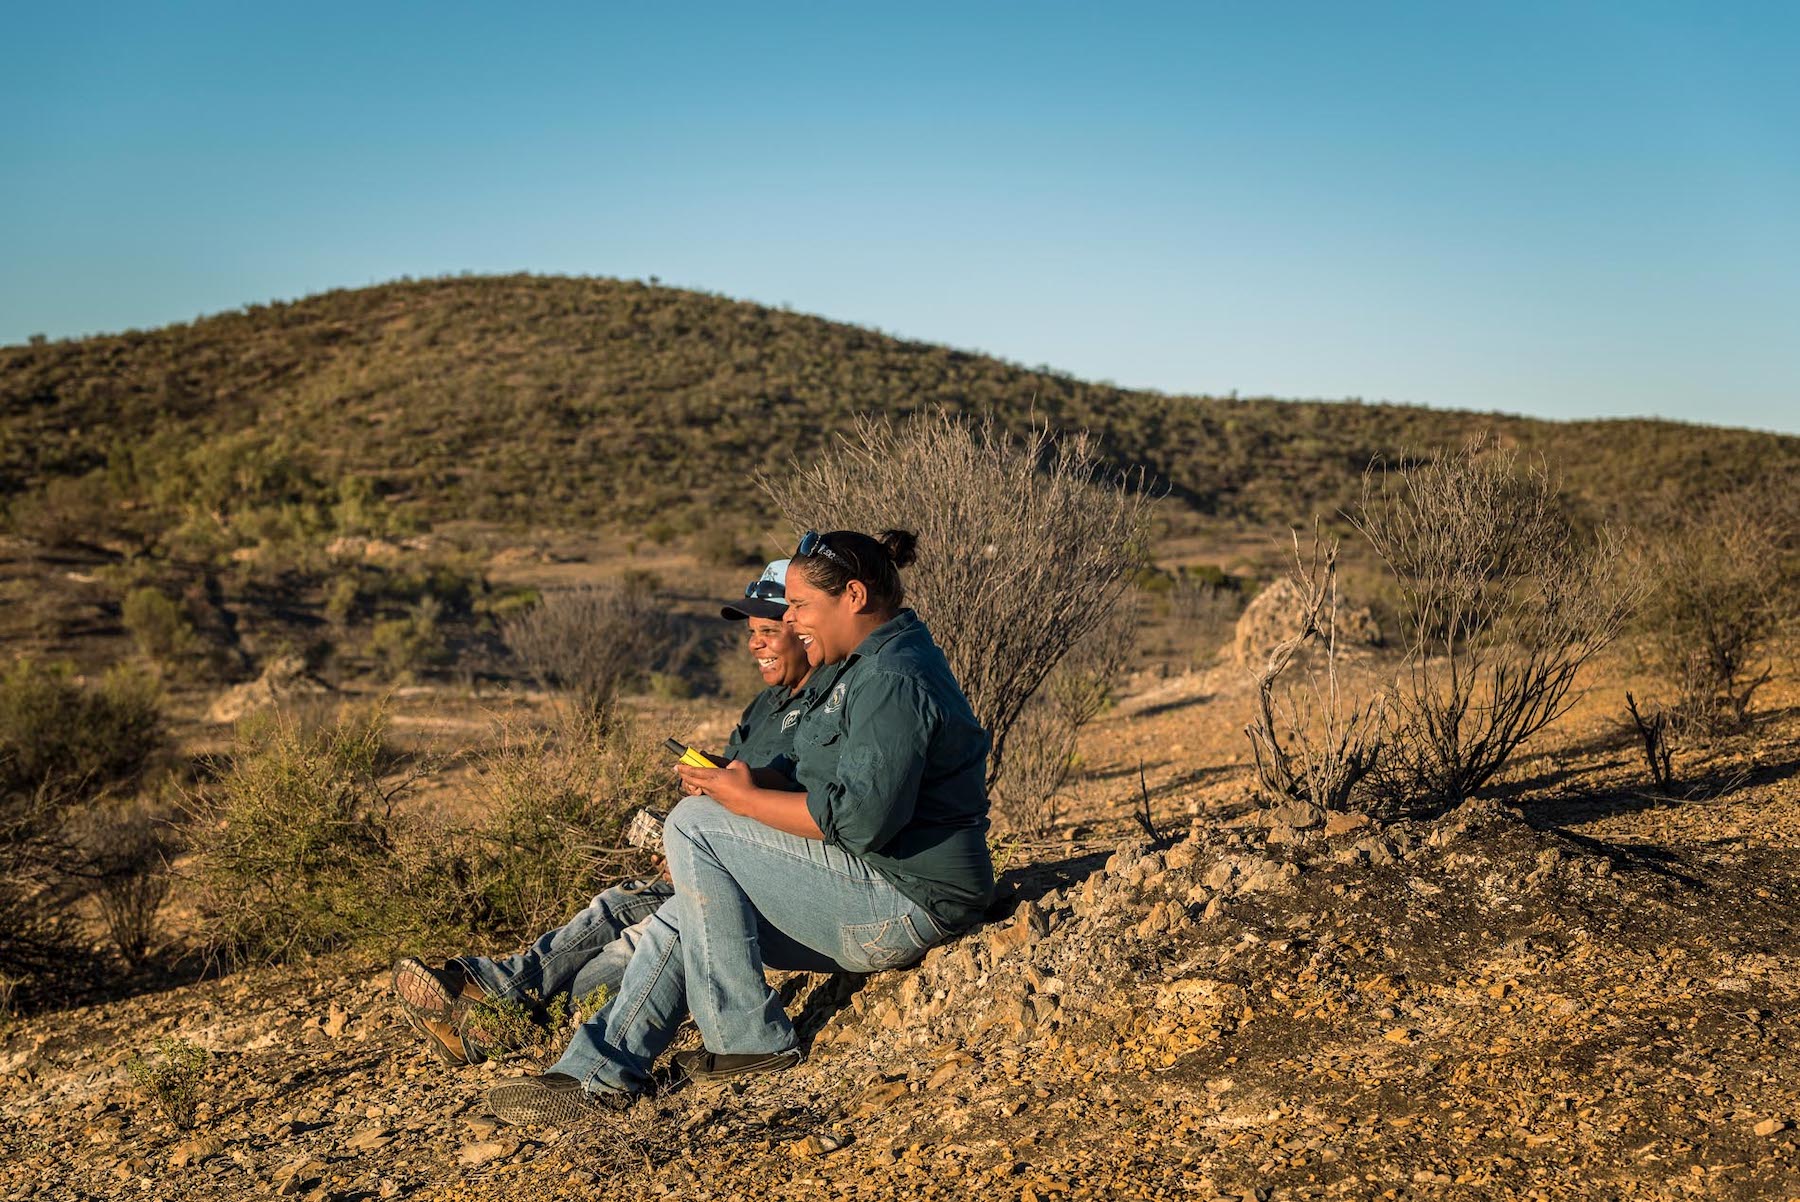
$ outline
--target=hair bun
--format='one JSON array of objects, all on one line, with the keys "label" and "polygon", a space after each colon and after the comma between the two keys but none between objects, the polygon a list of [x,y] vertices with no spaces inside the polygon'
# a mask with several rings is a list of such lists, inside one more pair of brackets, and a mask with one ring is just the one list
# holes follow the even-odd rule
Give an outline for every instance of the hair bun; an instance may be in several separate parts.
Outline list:
[{"label": "hair bun", "polygon": [[897,569],[904,569],[913,563],[916,558],[917,535],[907,530],[890,529],[883,531],[877,536],[877,540],[887,552]]}]

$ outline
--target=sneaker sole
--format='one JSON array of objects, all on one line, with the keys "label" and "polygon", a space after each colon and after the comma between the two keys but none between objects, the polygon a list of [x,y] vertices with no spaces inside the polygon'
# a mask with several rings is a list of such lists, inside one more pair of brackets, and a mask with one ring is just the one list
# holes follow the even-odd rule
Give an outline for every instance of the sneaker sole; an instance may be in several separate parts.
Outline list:
[{"label": "sneaker sole", "polygon": [[515,1126],[563,1126],[590,1123],[617,1111],[592,1099],[585,1091],[553,1091],[534,1084],[519,1083],[499,1086],[487,1093],[487,1109],[495,1117]]},{"label": "sneaker sole", "polygon": [[[474,1002],[469,998],[451,995],[433,972],[419,960],[408,958],[396,964],[392,982],[396,999],[409,1025],[425,1039],[430,1050],[443,1062],[454,1067],[478,1065],[488,1058],[460,1033],[461,1022]],[[427,1026],[427,1020],[447,1023],[459,1031],[456,1047],[449,1045]]]},{"label": "sneaker sole", "polygon": [[445,1019],[449,1017],[455,999],[434,971],[419,960],[409,957],[398,962],[394,968],[392,982],[394,992],[404,1008],[424,1018]]}]

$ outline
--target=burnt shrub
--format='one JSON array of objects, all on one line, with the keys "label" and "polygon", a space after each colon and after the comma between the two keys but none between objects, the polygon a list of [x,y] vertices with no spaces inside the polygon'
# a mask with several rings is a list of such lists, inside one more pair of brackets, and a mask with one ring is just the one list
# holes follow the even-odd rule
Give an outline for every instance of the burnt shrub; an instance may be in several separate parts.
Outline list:
[{"label": "burnt shrub", "polygon": [[1366,475],[1363,500],[1352,517],[1392,576],[1406,665],[1384,711],[1381,756],[1373,778],[1390,804],[1428,808],[1455,804],[1485,786],[1523,742],[1568,710],[1580,667],[1618,634],[1638,598],[1617,543],[1605,535],[1582,539],[1560,506],[1557,484],[1541,466],[1520,465],[1515,454],[1478,439],[1456,452],[1438,452],[1402,471],[1391,473],[1378,465]]},{"label": "burnt shrub", "polygon": [[173,884],[168,862],[175,849],[174,833],[166,815],[150,800],[140,797],[119,803],[98,805],[84,812],[76,825],[102,922],[115,949],[128,965],[135,968],[145,963],[157,947],[160,914]]},{"label": "burnt shrub", "polygon": [[[1264,796],[1276,801],[1293,799],[1333,810],[1350,809],[1354,800],[1367,800],[1361,786],[1380,762],[1385,696],[1350,700],[1340,677],[1339,621],[1341,613],[1337,571],[1338,541],[1324,535],[1316,521],[1309,554],[1302,553],[1297,530],[1293,536],[1293,565],[1290,576],[1295,622],[1293,632],[1273,645],[1254,673],[1258,708],[1245,730],[1251,742],[1259,788]],[[1298,664],[1297,679],[1288,678]]]}]

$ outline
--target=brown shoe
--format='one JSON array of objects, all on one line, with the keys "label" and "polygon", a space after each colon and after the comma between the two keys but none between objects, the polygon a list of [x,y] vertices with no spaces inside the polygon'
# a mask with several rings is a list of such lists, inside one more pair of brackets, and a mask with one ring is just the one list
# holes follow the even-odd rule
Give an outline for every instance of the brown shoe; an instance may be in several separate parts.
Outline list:
[{"label": "brown shoe", "polygon": [[428,1046],[438,1058],[453,1066],[476,1065],[488,1059],[486,1053],[462,1030],[468,1010],[488,995],[453,962],[440,969],[432,968],[416,958],[408,957],[396,962],[393,974],[393,988],[402,1011],[411,1026],[427,1039]]},{"label": "brown shoe", "polygon": [[803,1054],[798,1047],[777,1052],[740,1054],[713,1053],[704,1049],[680,1053],[672,1058],[672,1063],[684,1072],[688,1078],[697,1081],[720,1080],[739,1076],[781,1071],[799,1064],[803,1058]]}]

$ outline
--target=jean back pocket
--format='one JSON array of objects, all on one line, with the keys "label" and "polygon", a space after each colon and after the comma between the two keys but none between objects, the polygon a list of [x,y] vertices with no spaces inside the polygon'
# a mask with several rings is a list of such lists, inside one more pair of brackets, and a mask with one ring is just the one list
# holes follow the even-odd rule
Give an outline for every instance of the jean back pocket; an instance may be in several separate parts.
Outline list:
[{"label": "jean back pocket", "polygon": [[845,967],[853,971],[878,971],[905,966],[921,959],[929,945],[919,934],[909,915],[901,915],[864,924],[847,925],[843,928]]}]

